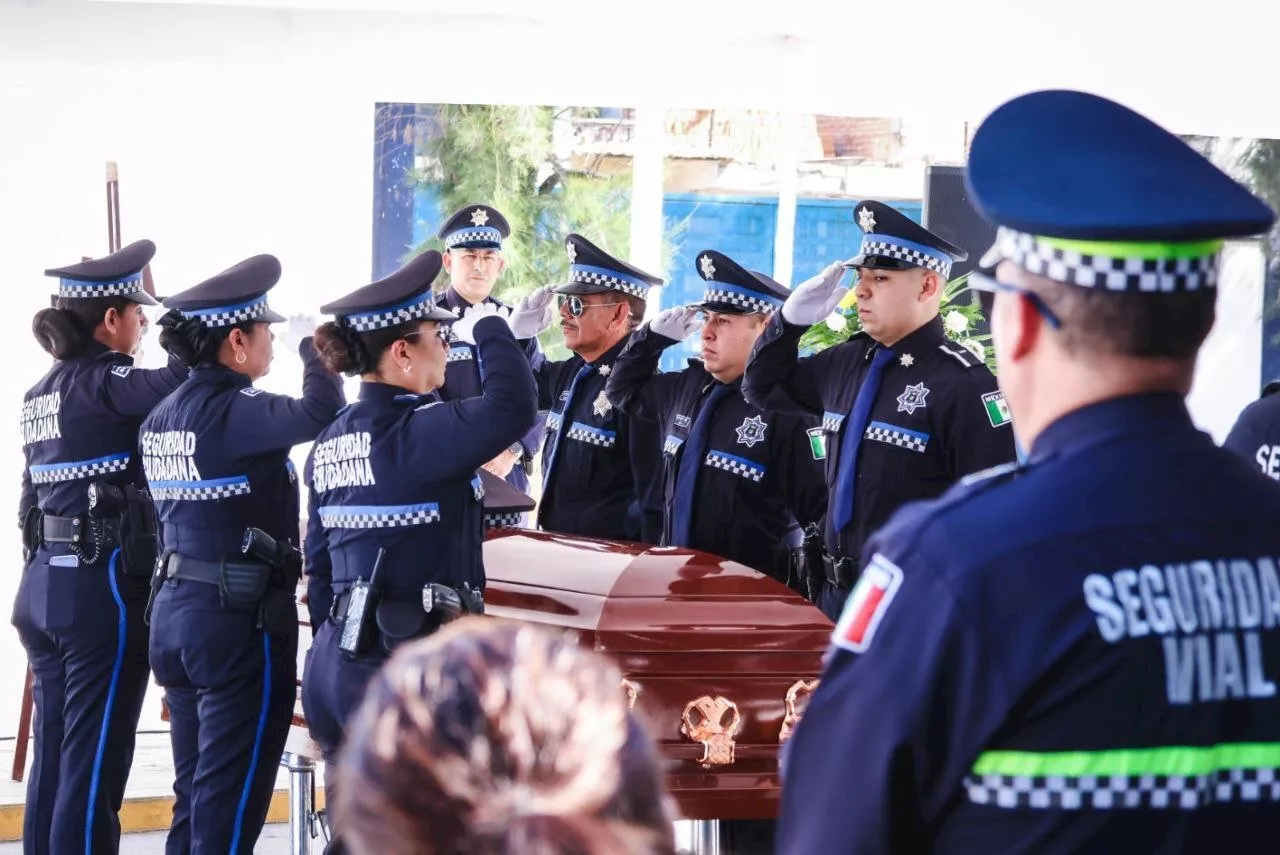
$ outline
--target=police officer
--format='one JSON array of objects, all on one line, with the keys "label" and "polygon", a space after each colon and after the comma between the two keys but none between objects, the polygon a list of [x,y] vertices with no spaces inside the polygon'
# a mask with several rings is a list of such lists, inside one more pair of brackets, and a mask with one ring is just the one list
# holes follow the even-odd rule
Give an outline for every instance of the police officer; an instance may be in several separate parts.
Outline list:
[{"label": "police officer", "polygon": [[294,593],[302,566],[295,547],[300,517],[298,489],[289,453],[294,445],[312,440],[344,404],[340,379],[323,367],[310,342],[311,325],[299,317],[291,321],[285,344],[300,354],[304,367],[302,399],[263,392],[252,384],[268,372],[273,347],[269,324],[286,320],[268,307],[267,294],[277,284],[282,268],[275,257],[260,254],[164,301],[171,310],[162,320],[161,346],[192,367],[189,379],[151,413],[142,426],[141,446],[147,480],[157,507],[164,550],[152,614],[150,655],[157,682],[166,689],[175,767],[175,807],[166,851],[251,853],[265,820],[296,697],[297,618]]},{"label": "police officer", "polygon": [[1280,570],[1280,487],[1241,464],[1195,428],[1185,406],[1198,350],[1213,322],[1216,278],[1222,239],[1265,232],[1275,219],[1267,207],[1174,136],[1118,104],[1084,93],[1051,90],[1024,95],[998,108],[974,135],[969,168],[970,196],[999,232],[984,266],[999,263],[982,287],[995,289],[991,321],[1000,377],[1027,460],[965,480],[941,498],[902,509],[866,546],[867,566],[837,626],[820,684],[787,748],[780,829],[782,853],[1267,852],[1280,815],[1276,782],[1280,779]]},{"label": "police officer", "polygon": [[[486,302],[501,308],[508,308],[491,293],[505,265],[502,253],[502,241],[510,235],[510,225],[499,211],[487,205],[467,205],[449,217],[437,234],[444,246],[443,265],[450,278],[450,286],[436,300],[456,318],[472,305]],[[444,400],[459,400],[482,395],[481,363],[476,359],[476,347],[455,339],[450,341],[445,381],[437,393]],[[485,464],[487,470],[505,479],[519,491],[528,492],[529,484],[527,470],[539,448],[544,426],[542,420],[536,418],[522,437]],[[535,338],[524,343],[532,365],[538,365],[542,358]]]},{"label": "police officer", "polygon": [[133,357],[148,325],[142,307],[157,304],[144,290],[142,271],[156,253],[154,244],[143,239],[106,257],[45,271],[59,280],[55,306],[36,313],[32,328],[39,343],[57,362],[25,395],[20,421],[25,459],[19,515],[27,561],[12,615],[34,676],[35,758],[28,784],[23,830],[24,852],[117,852],[120,830],[117,817],[132,759],[136,729],[149,675],[143,614],[155,551],[154,512],[145,493],[139,493],[138,427],[147,413],[187,375],[178,361],[156,371],[133,367]]},{"label": "police officer", "polygon": [[[801,525],[821,521],[826,508],[827,491],[820,462],[823,446],[812,442],[808,430],[818,429],[818,421],[803,414],[764,412],[741,397],[740,381],[752,348],[770,318],[787,297],[787,289],[763,274],[748,271],[722,253],[708,249],[698,255],[698,272],[707,283],[701,304],[670,308],[632,334],[606,383],[607,399],[621,412],[658,419],[665,437],[662,462],[666,511],[663,544],[697,548],[741,562],[805,593],[804,580],[793,576],[792,548],[799,543]],[[697,330],[700,315],[706,315],[701,334],[702,357],[678,372],[656,373],[662,352]]]},{"label": "police officer", "polygon": [[1245,408],[1224,441],[1224,447],[1238,454],[1258,467],[1262,473],[1273,479],[1280,480],[1280,397],[1274,394],[1280,390],[1280,382],[1273,381],[1265,384],[1260,398]]},{"label": "police officer", "polygon": [[[527,360],[497,307],[483,302],[468,309],[460,320],[436,305],[430,289],[442,266],[440,253],[428,250],[394,273],[321,308],[338,319],[317,330],[317,347],[330,369],[362,378],[359,398],[319,435],[308,460],[305,477],[310,489],[306,554],[308,604],[315,633],[303,686],[303,703],[312,736],[332,763],[349,715],[359,701],[366,682],[398,644],[430,633],[444,621],[469,611],[481,611],[485,579],[482,557],[484,491],[476,469],[519,438],[536,413],[536,393]],[[457,339],[473,347],[486,366],[482,395],[445,403],[428,396],[445,381],[451,322]]]},{"label": "police officer", "polygon": [[845,265],[858,273],[855,288],[861,330],[846,342],[806,359],[797,359],[797,341],[809,326],[826,318],[845,295],[839,261],[796,288],[761,337],[741,385],[748,401],[763,409],[798,410],[821,416],[827,439],[826,479],[831,494],[825,529],[825,583],[817,604],[834,621],[859,573],[858,557],[864,540],[906,502],[937,496],[961,476],[1014,460],[1015,448],[1003,399],[985,362],[946,337],[938,309],[953,262],[965,260],[966,254],[883,203],[867,200],[854,207],[863,238],[859,254]]},{"label": "police officer", "polygon": [[558,294],[561,325],[565,343],[575,356],[559,362],[546,361],[534,367],[540,409],[549,409],[542,462],[543,488],[537,514],[538,525],[544,530],[602,538],[639,541],[646,536],[643,514],[643,498],[660,474],[658,425],[653,421],[642,421],[618,412],[605,394],[605,384],[631,332],[643,317],[649,288],[662,285],[664,281],[610,255],[580,235],[570,233],[565,242],[570,264],[570,282],[560,286],[541,288],[524,298],[509,318],[517,339],[530,339],[552,324],[551,299]]}]

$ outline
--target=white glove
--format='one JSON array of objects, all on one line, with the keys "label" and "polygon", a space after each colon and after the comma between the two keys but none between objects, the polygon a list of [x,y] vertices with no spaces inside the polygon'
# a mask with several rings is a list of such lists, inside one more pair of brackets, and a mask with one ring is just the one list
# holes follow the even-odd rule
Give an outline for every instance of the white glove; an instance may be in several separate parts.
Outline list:
[{"label": "white glove", "polygon": [[479,321],[489,317],[495,317],[508,321],[509,310],[501,309],[495,304],[487,302],[482,302],[468,308],[459,320],[452,323],[452,330],[457,340],[469,344],[475,345],[474,330],[476,325]]},{"label": "white glove", "polygon": [[687,338],[697,330],[702,324],[699,309],[689,306],[678,306],[660,312],[650,323],[650,328],[652,332],[680,342]]},{"label": "white glove", "polygon": [[532,338],[551,326],[554,314],[551,304],[555,296],[551,286],[543,286],[525,297],[516,306],[509,319],[509,323],[514,337],[521,340]]},{"label": "white glove", "polygon": [[784,321],[791,324],[809,326],[822,321],[831,314],[850,289],[839,286],[844,273],[842,262],[837,261],[828,266],[816,276],[802,283],[793,290],[786,300],[781,310]]},{"label": "white glove", "polygon": [[314,317],[306,315],[292,315],[288,320],[286,329],[279,336],[282,345],[291,352],[298,353],[302,342],[306,337],[313,336],[318,324]]}]

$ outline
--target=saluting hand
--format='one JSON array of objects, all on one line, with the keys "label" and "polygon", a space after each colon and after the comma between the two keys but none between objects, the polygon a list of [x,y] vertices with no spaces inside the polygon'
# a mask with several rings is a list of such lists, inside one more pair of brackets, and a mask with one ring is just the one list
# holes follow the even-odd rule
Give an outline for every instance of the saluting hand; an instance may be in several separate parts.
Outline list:
[{"label": "saluting hand", "polygon": [[489,302],[481,302],[470,307],[465,311],[460,319],[452,324],[452,330],[458,341],[475,345],[474,332],[475,325],[481,320],[488,317],[498,317],[506,320],[509,316],[509,311]]},{"label": "saluting hand", "polygon": [[552,286],[543,286],[525,297],[519,302],[510,316],[509,321],[514,337],[521,340],[532,338],[551,326],[554,316],[551,304],[554,297]]},{"label": "saluting hand", "polygon": [[839,286],[844,273],[842,262],[837,261],[832,263],[816,276],[802,283],[794,289],[785,302],[781,310],[783,318],[787,323],[808,326],[819,322],[828,317],[848,292],[848,288]]},{"label": "saluting hand", "polygon": [[279,336],[282,345],[291,352],[298,353],[304,339],[313,335],[317,327],[316,319],[311,316],[300,314],[290,316],[286,328]]},{"label": "saluting hand", "polygon": [[660,312],[650,323],[650,329],[655,333],[677,341],[681,341],[687,338],[697,330],[701,325],[700,313],[698,309],[690,306],[677,306]]}]

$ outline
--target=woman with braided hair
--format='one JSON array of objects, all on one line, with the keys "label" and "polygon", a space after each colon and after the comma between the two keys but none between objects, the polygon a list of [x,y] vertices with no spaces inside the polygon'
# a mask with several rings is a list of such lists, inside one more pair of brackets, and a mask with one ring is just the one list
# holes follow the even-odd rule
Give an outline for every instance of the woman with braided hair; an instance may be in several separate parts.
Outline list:
[{"label": "woman with braided hair", "polygon": [[606,853],[673,853],[671,817],[654,746],[629,710],[618,669],[605,657],[575,644],[562,634],[532,625],[466,618],[427,639],[399,650],[371,683],[340,756],[339,783],[333,808],[352,855],[599,855]]},{"label": "woman with braided hair", "polygon": [[[495,305],[477,303],[460,318],[436,305],[431,288],[442,266],[440,253],[428,250],[396,272],[321,308],[337,318],[317,329],[316,348],[329,369],[361,377],[359,398],[316,438],[304,475],[310,491],[306,553],[309,607],[314,636],[304,676],[302,698],[311,734],[332,767],[349,716],[369,679],[397,644],[428,634],[462,612],[481,612],[485,577],[482,563],[483,491],[477,470],[522,436],[536,415],[536,390],[527,360]],[[443,403],[430,394],[444,382],[451,323],[455,337],[474,345],[484,365],[482,395]]]}]

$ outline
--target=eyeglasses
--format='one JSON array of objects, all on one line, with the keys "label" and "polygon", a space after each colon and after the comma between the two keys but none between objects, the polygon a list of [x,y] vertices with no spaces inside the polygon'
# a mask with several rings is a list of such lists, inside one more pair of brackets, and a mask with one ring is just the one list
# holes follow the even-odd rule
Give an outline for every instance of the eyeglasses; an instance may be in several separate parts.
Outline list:
[{"label": "eyeglasses", "polygon": [[985,316],[990,319],[992,314],[995,292],[1000,291],[1017,294],[1028,299],[1036,310],[1054,330],[1061,329],[1062,322],[1040,295],[1029,289],[1001,281],[974,271],[969,274],[968,286],[978,292],[979,302]]},{"label": "eyeglasses", "polygon": [[584,303],[581,297],[575,295],[566,297],[561,295],[558,299],[558,307],[562,310],[567,309],[568,314],[574,318],[578,318],[582,316],[587,309],[595,307],[605,307],[610,306],[623,305],[625,301],[619,301],[591,304]]},{"label": "eyeglasses", "polygon": [[448,328],[444,327],[425,331],[421,330],[405,334],[403,337],[405,340],[424,335],[433,335],[438,338],[444,343],[448,343],[450,339],[450,332]]}]

